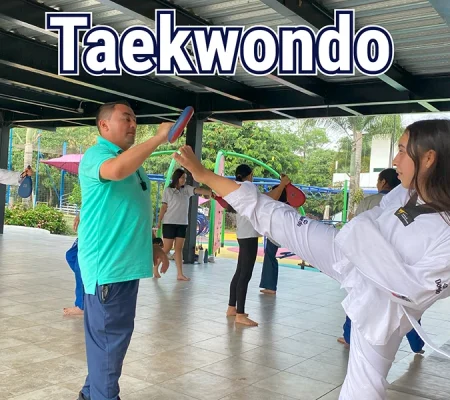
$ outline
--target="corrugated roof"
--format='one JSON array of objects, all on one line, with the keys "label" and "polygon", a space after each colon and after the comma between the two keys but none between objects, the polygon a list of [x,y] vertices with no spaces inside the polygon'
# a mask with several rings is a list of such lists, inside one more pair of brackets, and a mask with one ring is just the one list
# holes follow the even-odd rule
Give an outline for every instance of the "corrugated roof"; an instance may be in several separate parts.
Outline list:
[{"label": "corrugated roof", "polygon": [[395,60],[404,68],[413,74],[422,75],[450,72],[450,29],[442,18],[427,0],[318,0],[320,4],[329,10],[340,9],[354,9],[356,13],[356,29],[373,24],[379,25],[387,29],[393,37],[395,46]]},{"label": "corrugated roof", "polygon": [[[423,75],[450,73],[450,28],[427,0],[315,0],[322,6],[331,12],[335,9],[356,9],[356,29],[372,24],[380,25],[388,29],[394,39],[395,47],[395,61],[412,74]],[[239,25],[247,27],[262,25],[270,27],[276,30],[279,25],[299,25],[302,20],[295,12],[288,9],[281,3],[269,0],[174,0],[173,4],[207,21],[212,25]],[[60,11],[85,12],[93,12],[94,24],[108,25],[120,32],[133,25],[145,25],[154,29],[153,16],[145,17],[107,0],[42,0],[41,3]],[[13,20],[0,15],[0,28],[56,46],[57,42],[57,34]],[[251,75],[239,66],[235,74],[227,78],[258,88],[278,88],[282,86],[279,82],[268,77]],[[198,85],[192,84],[182,77],[172,77],[168,76],[156,77],[150,74],[149,79],[154,79],[193,92],[202,93],[208,90]],[[374,80],[356,71],[355,76],[351,77],[317,75],[323,80],[332,82]]]}]

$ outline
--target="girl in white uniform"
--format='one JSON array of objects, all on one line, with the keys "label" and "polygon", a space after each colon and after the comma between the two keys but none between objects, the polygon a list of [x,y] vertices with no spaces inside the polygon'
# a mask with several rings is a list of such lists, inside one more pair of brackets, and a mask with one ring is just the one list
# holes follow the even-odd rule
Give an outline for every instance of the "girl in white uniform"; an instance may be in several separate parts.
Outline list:
[{"label": "girl in white uniform", "polygon": [[290,207],[260,194],[253,184],[246,183],[238,184],[206,170],[197,159],[190,147],[185,146],[173,157],[191,172],[195,180],[206,184],[220,195],[239,213],[250,219],[256,230],[295,252],[300,257],[338,281],[348,293],[342,304],[345,311],[352,320],[351,345],[347,374],[340,393],[339,400],[386,400],[387,375],[404,335],[414,327],[428,345],[433,346],[417,322],[425,311],[436,301],[449,296],[450,268],[450,149],[450,120],[427,120],[416,122],[407,127],[399,142],[399,151],[394,160],[402,184],[383,197],[380,205],[355,217],[339,231],[332,227],[299,215]]}]

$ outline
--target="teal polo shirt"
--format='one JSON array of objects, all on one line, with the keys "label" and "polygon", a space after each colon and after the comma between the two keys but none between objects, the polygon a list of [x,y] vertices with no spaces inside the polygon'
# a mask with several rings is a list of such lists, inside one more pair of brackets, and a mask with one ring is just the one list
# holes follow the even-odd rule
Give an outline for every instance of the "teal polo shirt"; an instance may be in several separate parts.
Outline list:
[{"label": "teal polo shirt", "polygon": [[82,202],[80,213],[80,223],[78,229],[78,260],[86,294],[95,294],[96,285],[122,282],[144,278],[152,277],[153,252],[152,237],[152,211],[150,187],[150,182],[142,166],[138,170],[142,180],[147,184],[147,189],[143,191],[138,174],[134,173],[121,181],[112,181],[100,179],[100,167],[106,161],[117,156],[121,148],[100,136],[96,144],[88,149],[84,154],[79,166],[79,179],[81,188]]}]

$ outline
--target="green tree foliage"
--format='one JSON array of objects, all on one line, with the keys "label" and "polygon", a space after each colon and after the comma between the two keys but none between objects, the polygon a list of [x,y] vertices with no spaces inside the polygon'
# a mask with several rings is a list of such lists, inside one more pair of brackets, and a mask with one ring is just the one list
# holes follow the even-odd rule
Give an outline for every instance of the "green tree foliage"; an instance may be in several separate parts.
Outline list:
[{"label": "green tree foliage", "polygon": [[[66,153],[70,154],[83,152],[96,142],[97,132],[95,128],[82,126],[75,128],[59,128],[56,132],[44,131],[35,131],[32,138],[33,151],[32,166],[35,171],[37,170],[37,153],[39,147],[42,161],[62,156],[64,143],[66,143]],[[38,182],[39,188],[37,201],[45,203],[51,206],[58,206],[58,196],[60,189],[61,171],[57,168],[41,163],[39,165],[39,177]],[[13,136],[13,146],[12,169],[18,171],[23,169],[24,159],[24,150],[26,142],[26,129],[22,128],[15,128]],[[70,194],[76,186],[78,181],[78,177],[70,174],[65,174],[65,188],[64,192]]]},{"label": "green tree foliage", "polygon": [[[240,128],[218,123],[204,123],[202,163],[213,171],[218,150],[225,150],[248,155],[265,163],[278,172],[288,174],[294,183],[325,187],[331,186],[337,156],[344,156],[344,147],[338,152],[324,148],[330,143],[326,130],[303,121],[248,122]],[[83,153],[89,147],[96,143],[98,133],[95,127],[79,127],[77,128],[62,128],[54,132],[36,132],[33,139],[33,168],[36,169],[38,133],[40,136],[40,147],[44,160],[62,156],[63,143],[67,144],[67,153]],[[59,192],[61,170],[41,163],[39,169],[40,173],[39,180],[39,200],[54,206],[58,205],[55,189]],[[172,159],[170,155],[148,157],[143,166],[148,173],[166,174]],[[14,139],[13,168],[20,171],[23,167],[23,151],[25,136],[25,129],[15,129]],[[237,166],[242,163],[247,163],[254,167],[256,177],[273,177],[270,172],[241,158],[227,157],[225,174],[233,176]],[[65,184],[65,191],[71,204],[81,204],[81,193],[77,177],[66,173]],[[142,143],[156,134],[157,125],[141,125],[137,127],[136,144]],[[309,208],[317,215],[323,213],[324,205],[334,201],[329,199],[325,201],[310,198],[308,202]],[[155,214],[159,206],[157,201],[158,193],[158,183],[152,182],[152,197]],[[157,150],[176,150],[184,142],[183,137],[178,143],[161,145]],[[162,193],[162,185],[159,189],[159,200]]]},{"label": "green tree foliage", "polygon": [[[360,173],[368,171],[370,162],[366,155],[370,155],[370,151],[364,151],[364,146],[370,146],[369,142],[374,137],[387,137],[391,139],[391,149],[394,143],[400,136],[403,130],[401,119],[398,115],[387,115],[385,116],[364,116],[340,117],[318,120],[312,123],[316,126],[323,127],[335,131],[340,135],[340,149],[337,159],[343,162],[342,168],[346,168],[349,159],[349,166],[348,170],[350,177],[350,189],[349,208],[350,216],[355,211],[361,196],[356,194],[360,191],[359,181]],[[351,143],[351,152],[349,158],[347,151],[341,151]],[[391,159],[394,155],[392,150]]]},{"label": "green tree foliage", "polygon": [[[348,136],[344,136],[339,139],[338,144],[338,148],[336,156],[336,160],[338,163],[338,167],[336,172],[341,173],[348,173],[351,167],[352,153],[352,141]],[[363,135],[363,141],[361,159],[361,173],[365,173],[369,172],[370,166],[370,160],[372,140],[372,136],[368,135]]]},{"label": "green tree foliage", "polygon": [[[314,129],[319,135],[316,141],[300,136],[288,126],[271,123],[260,124],[251,122],[244,124],[242,129],[219,123],[204,123],[202,161],[206,168],[213,170],[217,154],[219,150],[231,151],[253,157],[265,163],[280,173],[286,173],[297,183],[316,185],[320,182],[324,182],[323,177],[315,176],[314,172],[310,171],[306,161],[308,154],[312,154],[316,150],[322,150],[321,146],[328,142],[325,131],[317,128]],[[145,162],[144,167],[149,173],[165,173],[168,169],[172,159],[169,154],[157,157],[151,157]],[[239,158],[227,157],[225,167],[225,174],[233,176],[237,166],[242,163],[252,163]],[[137,143],[141,143],[156,133],[156,126],[141,126],[137,134]],[[270,172],[259,166],[252,165],[255,169],[255,176],[266,177],[273,177]],[[180,144],[166,144],[158,148],[158,150],[176,150]],[[327,171],[327,185],[331,184],[331,178],[330,171]],[[327,153],[326,159],[328,166],[331,153]],[[316,159],[326,153],[319,153],[314,157]],[[311,182],[306,182],[305,179],[311,179]],[[313,170],[318,168],[313,164]],[[309,130],[307,134],[312,135]]]}]

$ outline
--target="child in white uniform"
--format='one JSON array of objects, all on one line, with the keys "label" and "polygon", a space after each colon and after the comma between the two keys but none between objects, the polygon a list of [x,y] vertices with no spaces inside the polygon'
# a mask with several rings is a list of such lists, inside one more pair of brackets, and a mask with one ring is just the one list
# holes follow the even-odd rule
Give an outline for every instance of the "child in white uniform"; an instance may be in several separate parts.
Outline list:
[{"label": "child in white uniform", "polygon": [[[383,197],[380,205],[354,218],[339,231],[332,227],[299,215],[290,207],[260,194],[253,184],[246,183],[238,184],[206,170],[197,159],[190,147],[185,146],[173,157],[192,173],[195,180],[207,185],[219,194],[239,213],[250,219],[255,229],[296,253],[300,257],[341,283],[349,294],[343,302],[344,310],[352,320],[351,343],[348,371],[340,393],[339,400],[386,400],[387,375],[404,335],[414,327],[426,342],[430,343],[417,321],[433,303],[450,295],[450,225],[450,120],[427,120],[416,122],[407,127],[399,142],[399,152],[394,160],[402,184]],[[420,209],[417,204],[425,205]]]}]

